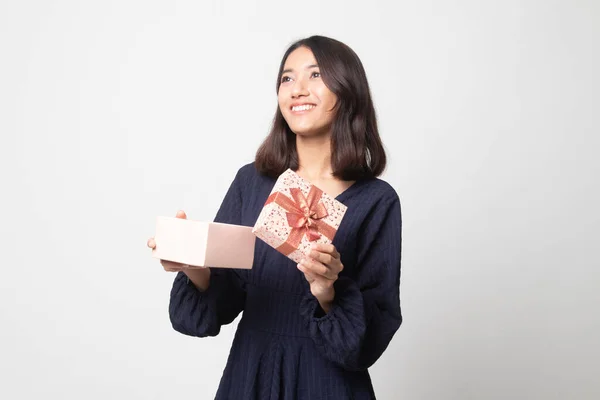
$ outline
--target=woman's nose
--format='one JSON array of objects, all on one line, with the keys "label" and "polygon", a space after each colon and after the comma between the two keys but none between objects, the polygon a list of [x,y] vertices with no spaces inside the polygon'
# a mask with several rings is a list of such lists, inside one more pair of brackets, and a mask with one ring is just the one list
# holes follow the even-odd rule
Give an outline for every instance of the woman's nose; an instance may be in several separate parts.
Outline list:
[{"label": "woman's nose", "polygon": [[299,79],[294,82],[294,84],[292,88],[292,97],[296,98],[297,97],[302,96],[306,96],[309,94],[305,83],[303,79]]}]

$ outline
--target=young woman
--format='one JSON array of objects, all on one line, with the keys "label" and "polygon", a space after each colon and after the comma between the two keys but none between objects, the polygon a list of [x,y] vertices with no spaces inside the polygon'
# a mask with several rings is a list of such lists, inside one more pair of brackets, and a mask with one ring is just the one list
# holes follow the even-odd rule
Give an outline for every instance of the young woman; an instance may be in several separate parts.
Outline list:
[{"label": "young woman", "polygon": [[[222,325],[230,323],[243,311],[216,399],[371,399],[375,396],[367,369],[380,357],[401,324],[399,293],[401,254],[401,213],[398,195],[390,185],[377,178],[385,168],[386,157],[378,132],[375,113],[365,72],[358,56],[346,44],[321,36],[314,36],[296,42],[286,51],[280,66],[277,83],[278,106],[271,132],[257,152],[255,162],[240,168],[215,218],[217,222],[253,226],[279,174],[289,168],[347,206],[348,210],[331,245],[319,245],[298,265],[260,240],[256,242],[254,265],[251,270],[196,268],[165,261],[160,262],[167,271],[178,271],[172,290],[169,310],[173,327],[181,333],[201,337],[217,335]],[[147,246],[155,248],[151,238]],[[181,210],[176,216],[186,218]]]}]

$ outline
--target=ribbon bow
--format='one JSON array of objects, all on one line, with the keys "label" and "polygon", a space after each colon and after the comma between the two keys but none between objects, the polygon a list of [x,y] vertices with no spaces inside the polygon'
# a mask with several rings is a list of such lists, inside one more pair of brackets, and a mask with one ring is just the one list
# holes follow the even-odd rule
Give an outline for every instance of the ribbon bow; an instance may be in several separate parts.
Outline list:
[{"label": "ribbon bow", "polygon": [[274,202],[283,208],[286,212],[287,221],[292,230],[287,239],[277,250],[287,256],[297,249],[304,235],[306,235],[309,241],[316,241],[323,235],[332,240],[337,230],[325,223],[322,219],[329,215],[323,203],[319,201],[323,193],[319,188],[312,186],[306,198],[299,188],[289,188],[292,198],[291,199],[280,192],[276,192],[270,195],[265,204],[265,205]]}]

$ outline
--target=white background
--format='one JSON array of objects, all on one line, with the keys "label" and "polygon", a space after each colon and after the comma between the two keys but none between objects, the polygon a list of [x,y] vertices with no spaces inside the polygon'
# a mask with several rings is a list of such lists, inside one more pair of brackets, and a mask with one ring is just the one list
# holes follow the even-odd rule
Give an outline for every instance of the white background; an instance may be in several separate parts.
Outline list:
[{"label": "white background", "polygon": [[600,4],[596,1],[397,1],[391,2],[167,1],[1,1],[0,6],[0,160],[1,164],[0,389],[1,399],[213,399],[234,333],[235,323],[215,338],[200,339],[183,336],[171,328],[167,310],[173,275],[163,271],[146,247],[157,215],[171,215],[183,208],[192,219],[211,220],[239,166],[250,161],[269,128],[276,107],[275,80],[281,55],[294,40],[317,33],[348,43],[364,61],[390,162],[384,177],[401,196],[403,215],[403,271],[401,289],[404,324],[371,372],[379,399],[600,399],[600,307],[598,240],[600,191],[598,185],[600,42]]}]

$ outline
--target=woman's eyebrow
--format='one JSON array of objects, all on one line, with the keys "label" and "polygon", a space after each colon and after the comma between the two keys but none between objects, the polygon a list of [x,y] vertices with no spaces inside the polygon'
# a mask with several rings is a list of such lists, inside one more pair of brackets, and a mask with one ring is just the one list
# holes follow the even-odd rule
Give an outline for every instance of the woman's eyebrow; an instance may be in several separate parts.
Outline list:
[{"label": "woman's eyebrow", "polygon": [[[305,67],[305,69],[318,68],[318,65],[316,64],[312,64]],[[291,72],[295,71],[292,69],[286,69],[282,71],[282,74]]]}]

